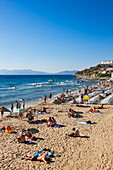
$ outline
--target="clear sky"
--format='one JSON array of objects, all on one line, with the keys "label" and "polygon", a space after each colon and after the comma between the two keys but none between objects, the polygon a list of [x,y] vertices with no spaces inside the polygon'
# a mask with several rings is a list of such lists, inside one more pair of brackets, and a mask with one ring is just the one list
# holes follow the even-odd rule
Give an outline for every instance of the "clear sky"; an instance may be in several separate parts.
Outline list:
[{"label": "clear sky", "polygon": [[0,0],[0,69],[31,69],[39,71],[56,72],[66,70],[81,70],[97,64],[104,60],[113,60],[113,0]]}]

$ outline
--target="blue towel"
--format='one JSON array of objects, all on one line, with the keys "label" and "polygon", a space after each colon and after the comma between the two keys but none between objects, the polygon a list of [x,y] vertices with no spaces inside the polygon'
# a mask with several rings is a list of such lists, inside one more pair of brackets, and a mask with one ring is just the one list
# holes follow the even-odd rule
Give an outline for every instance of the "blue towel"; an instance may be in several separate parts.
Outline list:
[{"label": "blue towel", "polygon": [[[38,156],[39,156],[42,152],[46,154],[46,152],[42,151],[38,151],[33,155]],[[48,155],[48,152],[46,156],[49,158],[50,158],[50,155]]]},{"label": "blue towel", "polygon": [[91,125],[91,123],[87,123],[82,121],[78,121],[74,123],[78,124],[87,125]]},{"label": "blue towel", "polygon": [[[39,154],[42,153],[42,151],[38,151],[33,155],[37,156],[41,155]],[[45,153],[45,152],[44,151],[44,153]]]},{"label": "blue towel", "polygon": [[34,142],[30,141],[25,141],[25,144],[36,144]]}]

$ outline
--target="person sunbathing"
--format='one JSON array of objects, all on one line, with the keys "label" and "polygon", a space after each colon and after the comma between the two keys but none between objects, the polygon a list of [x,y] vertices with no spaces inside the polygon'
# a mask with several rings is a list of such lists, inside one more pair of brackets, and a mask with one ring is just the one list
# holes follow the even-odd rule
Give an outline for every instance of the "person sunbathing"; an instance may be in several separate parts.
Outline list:
[{"label": "person sunbathing", "polygon": [[17,137],[17,141],[20,143],[25,143],[25,136],[22,131],[21,133],[20,131],[20,135],[21,136]]},{"label": "person sunbathing", "polygon": [[97,111],[95,107],[94,106],[94,111],[92,112],[96,112],[94,113],[99,112],[100,112],[98,109]]},{"label": "person sunbathing", "polygon": [[46,108],[44,106],[41,111],[42,112],[46,112]]},{"label": "person sunbathing", "polygon": [[32,137],[32,133],[30,129],[27,129],[26,133],[25,131],[25,136],[28,138]]},{"label": "person sunbathing", "polygon": [[91,107],[88,112],[93,112],[93,109]]},{"label": "person sunbathing", "polygon": [[70,108],[68,111],[68,116],[77,117],[79,117],[79,114],[75,113],[77,112],[75,111],[74,110]]},{"label": "person sunbathing", "polygon": [[32,140],[36,140],[38,139],[34,136],[32,136],[32,133],[30,129],[27,129],[26,133],[25,131],[25,136],[30,139]]},{"label": "person sunbathing", "polygon": [[47,155],[43,155],[35,156],[37,155],[31,156],[32,155],[27,156],[27,154],[24,158],[24,159],[34,161],[42,161],[46,163],[49,163],[51,160],[51,158],[46,156]]},{"label": "person sunbathing", "polygon": [[102,105],[97,107],[97,109],[103,109],[103,103]]},{"label": "person sunbathing", "polygon": [[96,113],[101,111],[97,110],[96,110],[95,106],[93,110],[92,108],[87,112],[90,113]]}]

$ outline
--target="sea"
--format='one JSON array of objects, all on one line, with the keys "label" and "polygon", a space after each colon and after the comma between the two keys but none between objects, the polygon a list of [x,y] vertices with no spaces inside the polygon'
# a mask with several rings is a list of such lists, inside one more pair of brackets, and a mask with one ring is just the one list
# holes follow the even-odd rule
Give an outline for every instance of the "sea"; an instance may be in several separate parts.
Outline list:
[{"label": "sea", "polygon": [[15,101],[18,101],[21,105],[22,103],[22,98],[24,99],[27,107],[31,106],[40,102],[44,100],[43,99],[44,95],[46,95],[48,99],[49,94],[52,93],[52,96],[55,97],[61,95],[62,91],[64,93],[66,93],[66,90],[70,88],[72,90],[70,91],[75,91],[84,87],[84,85],[87,86],[91,86],[97,84],[97,80],[93,81],[89,80],[86,80],[76,79],[76,76],[72,75],[0,75],[0,106],[5,106],[6,108],[10,108],[11,101],[15,107]]}]

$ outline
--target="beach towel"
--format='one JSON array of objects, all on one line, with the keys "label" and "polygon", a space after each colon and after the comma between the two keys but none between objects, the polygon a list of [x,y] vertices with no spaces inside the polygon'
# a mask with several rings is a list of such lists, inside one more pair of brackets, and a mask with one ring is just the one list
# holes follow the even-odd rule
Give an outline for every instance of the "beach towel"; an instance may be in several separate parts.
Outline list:
[{"label": "beach towel", "polygon": [[46,113],[47,112],[40,111],[37,113],[42,114]]},{"label": "beach towel", "polygon": [[52,127],[48,125],[47,126],[47,127],[56,128],[60,128],[60,124],[55,124],[57,125],[53,125]]},{"label": "beach towel", "polygon": [[31,141],[26,141],[23,143],[28,144],[37,144],[35,142]]},{"label": "beach towel", "polygon": [[90,112],[90,111],[87,113],[99,114],[101,114],[101,112]]},{"label": "beach towel", "polygon": [[48,109],[52,109],[54,108],[48,107],[45,108]]},{"label": "beach towel", "polygon": [[49,158],[51,157],[49,156],[53,156],[54,152],[49,152],[49,153],[42,151],[38,151],[33,155],[38,156],[43,156],[43,155]]},{"label": "beach towel", "polygon": [[83,121],[78,121],[74,123],[78,124],[87,125],[91,125],[91,123],[87,123]]},{"label": "beach towel", "polygon": [[75,106],[78,107],[86,107],[86,108],[91,106],[78,105]]},{"label": "beach towel", "polygon": [[37,156],[41,155],[39,154],[43,152],[44,151],[38,151],[33,155]]}]

